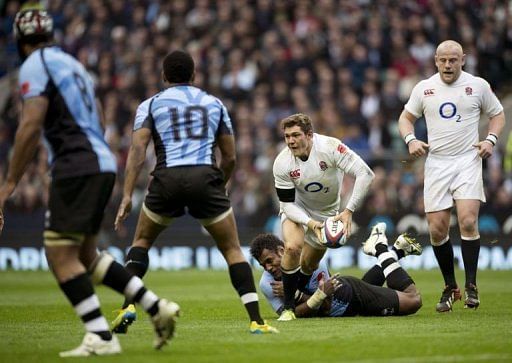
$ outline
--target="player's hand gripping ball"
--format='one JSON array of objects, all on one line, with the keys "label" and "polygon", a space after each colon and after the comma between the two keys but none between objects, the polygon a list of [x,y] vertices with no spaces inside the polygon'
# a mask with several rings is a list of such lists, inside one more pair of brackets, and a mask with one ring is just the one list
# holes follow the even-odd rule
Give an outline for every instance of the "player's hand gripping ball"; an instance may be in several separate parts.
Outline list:
[{"label": "player's hand gripping ball", "polygon": [[345,229],[343,223],[339,221],[334,220],[334,217],[328,217],[325,221],[322,227],[321,232],[321,241],[324,246],[328,248],[338,248],[343,246],[346,242],[346,238]]}]

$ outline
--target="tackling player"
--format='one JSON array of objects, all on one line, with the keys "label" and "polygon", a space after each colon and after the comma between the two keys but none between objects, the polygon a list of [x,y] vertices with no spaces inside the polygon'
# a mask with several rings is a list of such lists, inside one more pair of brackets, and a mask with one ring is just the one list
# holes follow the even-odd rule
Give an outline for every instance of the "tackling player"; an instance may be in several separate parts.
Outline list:
[{"label": "tackling player", "polygon": [[[435,58],[438,73],[416,85],[399,119],[399,129],[408,147],[409,152],[415,159],[428,153],[425,165],[424,194],[424,203],[429,227],[431,243],[444,279],[445,286],[436,309],[439,312],[451,311],[453,302],[462,297],[455,278],[453,249],[450,241],[449,232],[451,209],[455,203],[461,238],[461,247],[465,270],[465,308],[477,308],[480,304],[476,281],[480,243],[480,237],[478,227],[478,215],[481,202],[485,202],[482,174],[482,159],[490,157],[505,123],[505,117],[502,106],[487,82],[483,79],[461,71],[466,59],[460,44],[450,39],[439,44],[436,51]],[[421,115],[425,115],[429,144],[417,139],[414,134],[414,123]],[[479,122],[482,114],[489,118],[488,135],[483,141],[479,141]]]},{"label": "tackling player", "polygon": [[[305,286],[324,254],[326,249],[319,240],[319,233],[323,220],[331,216],[343,222],[348,239],[351,231],[352,214],[362,204],[375,174],[360,157],[337,139],[314,133],[311,119],[306,114],[294,114],[282,120],[281,125],[287,147],[281,151],[274,161],[273,170],[276,191],[280,202],[280,212],[285,249],[281,262],[282,277],[284,292],[284,308],[278,320],[287,321],[295,319],[294,310],[295,305],[294,294],[298,287]],[[356,178],[352,194],[345,209],[338,214],[340,207],[340,193],[343,177],[346,172]]]},{"label": "tackling player", "polygon": [[[325,263],[321,262],[320,266],[313,274],[310,280],[302,291],[297,290],[295,297],[296,302],[295,313],[297,317],[325,316],[334,317],[362,315],[373,315],[377,316],[394,315],[406,315],[415,313],[421,306],[421,297],[412,280],[402,268],[397,264],[398,259],[410,254],[419,255],[422,251],[421,246],[413,239],[405,235],[399,235],[391,251],[387,251],[387,239],[385,235],[386,224],[380,223],[373,227],[370,237],[363,245],[363,251],[368,254],[377,256],[380,264],[374,265],[365,275],[362,280],[354,277],[335,275],[331,277]],[[284,307],[284,301],[280,265],[284,252],[284,243],[272,234],[263,234],[256,237],[251,242],[251,254],[261,265],[264,269],[259,285],[262,292],[276,313],[280,314]],[[386,280],[389,288],[381,287]]]}]

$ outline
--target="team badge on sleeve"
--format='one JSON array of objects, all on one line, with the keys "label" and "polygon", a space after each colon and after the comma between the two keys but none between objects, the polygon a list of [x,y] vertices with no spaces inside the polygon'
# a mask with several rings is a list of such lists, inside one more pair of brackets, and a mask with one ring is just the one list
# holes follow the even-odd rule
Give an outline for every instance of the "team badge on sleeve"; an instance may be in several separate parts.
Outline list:
[{"label": "team badge on sleeve", "polygon": [[22,96],[26,95],[29,92],[30,88],[30,83],[27,81],[22,83],[20,88],[20,92]]},{"label": "team badge on sleeve", "polygon": [[346,147],[345,145],[341,143],[341,145],[340,143],[337,147],[337,151],[342,154],[346,152]]}]

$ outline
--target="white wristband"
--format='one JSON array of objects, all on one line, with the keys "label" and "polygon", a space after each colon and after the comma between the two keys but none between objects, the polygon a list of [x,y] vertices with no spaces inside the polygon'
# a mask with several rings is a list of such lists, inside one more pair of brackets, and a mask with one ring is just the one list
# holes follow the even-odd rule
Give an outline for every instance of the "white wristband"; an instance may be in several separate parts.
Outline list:
[{"label": "white wristband", "polygon": [[412,133],[410,133],[404,137],[404,142],[405,140],[406,145],[409,145],[409,143],[415,140],[417,140],[414,134]]},{"label": "white wristband", "polygon": [[489,142],[494,146],[495,146],[498,140],[498,138],[495,134],[491,133],[489,133],[486,138],[485,140]]},{"label": "white wristband", "polygon": [[318,310],[327,296],[322,290],[318,289],[317,289],[313,295],[306,301],[306,303],[308,307],[314,310]]}]

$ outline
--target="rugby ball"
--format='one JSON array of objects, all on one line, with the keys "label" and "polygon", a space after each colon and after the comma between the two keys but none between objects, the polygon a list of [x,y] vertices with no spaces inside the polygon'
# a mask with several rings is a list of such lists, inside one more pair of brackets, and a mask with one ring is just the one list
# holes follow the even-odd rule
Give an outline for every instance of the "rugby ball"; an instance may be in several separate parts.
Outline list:
[{"label": "rugby ball", "polygon": [[330,248],[338,248],[343,246],[346,242],[346,236],[344,226],[342,222],[334,220],[334,217],[328,217],[325,221],[321,231],[322,243],[325,247]]}]

